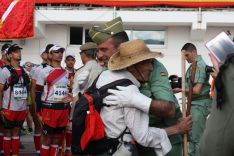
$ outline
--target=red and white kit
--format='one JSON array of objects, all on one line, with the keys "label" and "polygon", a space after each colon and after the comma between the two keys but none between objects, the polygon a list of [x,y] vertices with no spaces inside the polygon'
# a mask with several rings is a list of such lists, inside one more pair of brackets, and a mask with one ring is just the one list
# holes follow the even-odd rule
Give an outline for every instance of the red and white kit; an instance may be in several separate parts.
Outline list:
[{"label": "red and white kit", "polygon": [[63,98],[67,96],[68,92],[67,83],[68,85],[68,73],[65,69],[61,68],[54,68],[50,66],[48,66],[40,70],[40,73],[37,78],[36,84],[37,90],[41,90],[42,91],[42,95],[41,99],[43,104],[42,114],[42,118],[43,122],[49,126],[54,128],[59,127],[63,127],[67,126],[68,118],[68,108],[67,110],[64,106],[64,109],[58,108],[65,105],[62,100]]},{"label": "red and white kit", "polygon": [[[8,120],[13,121],[15,120],[18,121],[24,120],[26,116],[27,104],[27,95],[28,95],[27,91],[26,86],[23,86],[23,81],[22,72],[20,68],[19,70],[15,70],[18,76],[19,76],[19,80],[17,84],[16,83],[13,87],[9,86],[5,91],[4,89],[3,96],[2,106],[4,114],[4,115]],[[12,80],[12,77],[10,71],[5,67],[1,70],[0,83],[4,85],[6,83],[11,84]],[[17,119],[15,119],[16,114],[15,113],[19,112],[19,111],[24,114],[19,115]]]}]

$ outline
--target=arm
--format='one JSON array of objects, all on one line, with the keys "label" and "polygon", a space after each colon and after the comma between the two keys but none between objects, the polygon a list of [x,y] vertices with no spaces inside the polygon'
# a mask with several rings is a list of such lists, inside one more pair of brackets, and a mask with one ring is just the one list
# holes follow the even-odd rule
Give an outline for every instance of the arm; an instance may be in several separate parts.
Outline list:
[{"label": "arm", "polygon": [[175,104],[172,103],[167,101],[161,100],[152,100],[150,107],[150,111],[152,114],[159,115],[159,116],[172,118],[175,117],[175,111],[176,109]]},{"label": "arm", "polygon": [[79,98],[77,94],[76,96],[73,97],[72,105],[70,113],[70,120],[72,120],[75,106],[76,106],[76,102]]},{"label": "arm", "polygon": [[[138,88],[136,86],[132,85],[131,85],[127,87],[117,86],[117,88],[118,90],[109,89],[108,91],[111,95],[108,96],[103,99],[103,102],[108,105],[118,105],[121,107],[133,107],[143,111],[143,112],[147,113],[150,111],[155,114],[162,115],[160,116],[174,117],[175,113],[175,105],[170,103],[171,102],[160,100],[153,100],[150,98],[140,93]],[[131,93],[131,96],[129,96],[129,93]]]},{"label": "arm", "polygon": [[[193,88],[193,94],[198,95],[199,95],[202,89],[203,85],[202,83],[197,83]],[[182,89],[180,88],[175,88],[174,87],[173,92],[176,93],[182,92]],[[185,89],[186,94],[190,93],[189,92],[189,89]]]},{"label": "arm", "polygon": [[176,98],[175,98],[171,88],[171,85],[168,78],[168,73],[166,69],[163,64],[156,60],[155,59],[153,66],[153,70],[150,74],[148,85],[142,85],[140,88],[141,92],[149,97],[153,97],[154,100],[153,101],[150,108],[150,112],[151,112],[156,115],[159,116],[171,118],[175,117],[176,107],[177,102]]},{"label": "arm", "polygon": [[2,105],[3,97],[4,85],[2,84],[0,84],[0,109],[2,109]]},{"label": "arm", "polygon": [[73,96],[75,96],[80,92],[84,92],[84,87],[86,82],[87,83],[89,76],[89,71],[83,70],[85,71],[81,71],[80,74],[78,70],[78,72],[76,72],[73,82],[74,80],[73,85],[73,91],[72,89]]},{"label": "arm", "polygon": [[133,108],[124,108],[124,118],[126,125],[130,131],[134,139],[140,144],[146,147],[151,147],[155,149],[159,152],[161,152],[165,154],[170,151],[171,147],[171,146],[170,142],[168,138],[165,130],[157,128],[149,127],[149,115],[137,109]]},{"label": "arm", "polygon": [[36,87],[36,80],[32,79],[31,86],[31,92],[32,106],[32,113],[31,111],[32,115],[33,116],[34,116],[36,111],[36,103],[35,99],[36,97],[35,93]]}]

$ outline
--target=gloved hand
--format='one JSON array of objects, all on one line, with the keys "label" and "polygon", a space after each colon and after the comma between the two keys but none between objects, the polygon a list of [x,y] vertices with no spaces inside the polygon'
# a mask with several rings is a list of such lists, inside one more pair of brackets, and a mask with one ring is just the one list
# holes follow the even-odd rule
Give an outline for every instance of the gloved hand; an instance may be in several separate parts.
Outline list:
[{"label": "gloved hand", "polygon": [[107,104],[108,105],[117,105],[120,107],[133,107],[141,110],[147,113],[149,112],[149,110],[152,99],[140,93],[139,89],[134,85],[131,85],[126,87],[118,86],[117,87],[118,90],[110,89],[108,89],[108,93],[112,94],[108,96],[103,99],[103,103]]}]

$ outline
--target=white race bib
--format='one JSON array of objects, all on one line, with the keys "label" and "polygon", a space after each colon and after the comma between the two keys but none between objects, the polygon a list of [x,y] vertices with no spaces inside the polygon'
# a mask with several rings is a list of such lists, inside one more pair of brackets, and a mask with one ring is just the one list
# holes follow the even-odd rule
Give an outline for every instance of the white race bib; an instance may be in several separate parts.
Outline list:
[{"label": "white race bib", "polygon": [[54,91],[53,98],[54,96],[54,101],[62,101],[62,99],[68,95],[68,90],[67,86],[61,85],[54,85],[53,87]]},{"label": "white race bib", "polygon": [[13,87],[13,95],[15,99],[19,100],[23,100],[27,99],[27,91],[26,87],[21,84],[15,84]]}]

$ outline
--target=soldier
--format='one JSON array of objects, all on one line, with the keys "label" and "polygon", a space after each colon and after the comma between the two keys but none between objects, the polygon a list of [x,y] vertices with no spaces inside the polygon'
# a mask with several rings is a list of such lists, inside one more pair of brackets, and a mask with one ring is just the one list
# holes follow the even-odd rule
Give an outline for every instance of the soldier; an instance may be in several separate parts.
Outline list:
[{"label": "soldier", "polygon": [[3,145],[4,143],[4,155],[9,156],[12,149],[12,155],[19,155],[19,147],[20,141],[19,134],[24,121],[27,115],[27,100],[30,80],[27,74],[24,70],[20,65],[21,56],[21,52],[22,48],[15,44],[8,48],[7,53],[10,61],[10,65],[4,67],[1,71],[0,76],[1,74],[0,81],[0,105],[2,109],[1,112],[1,116],[4,122],[4,128],[5,128]]},{"label": "soldier", "polygon": [[[91,42],[88,42],[86,43],[80,47],[80,54],[82,62],[85,65],[82,67],[76,72],[74,80],[73,91],[72,90],[73,96],[73,101],[72,108],[70,116],[71,117],[73,116],[73,112],[75,107],[75,103],[78,99],[78,93],[80,92],[84,92],[87,88],[91,86],[94,81],[98,76],[101,73],[102,69],[96,60],[97,46],[95,43]],[[81,82],[80,84],[81,80],[83,80],[82,83]]]},{"label": "soldier", "polygon": [[[191,110],[192,120],[193,122],[192,129],[189,135],[190,136],[189,149],[189,154],[190,156],[194,156],[198,147],[200,140],[201,137],[204,130],[207,117],[209,113],[209,109],[211,105],[212,102],[209,93],[210,92],[209,75],[205,70],[206,65],[204,61],[201,56],[197,54],[197,50],[194,44],[190,43],[187,43],[182,47],[181,51],[184,53],[186,61],[191,64],[195,61],[197,61],[197,63],[195,75],[195,79],[193,84],[193,90],[191,106]],[[186,73],[186,93],[190,92],[189,91],[188,89],[190,85],[191,79],[191,72],[192,64],[188,69]],[[182,90],[179,88],[175,88],[174,91],[178,92]]]},{"label": "soldier", "polygon": [[[181,155],[182,150],[181,143],[182,140],[180,135],[186,132],[190,129],[188,125],[190,124],[191,117],[180,120],[181,121],[180,125],[176,124],[177,119],[181,117],[181,113],[179,108],[178,103],[172,92],[168,78],[167,70],[165,68],[159,61],[155,59],[153,63],[153,67],[154,69],[151,73],[148,82],[141,85],[141,89],[142,93],[154,99],[150,107],[150,114],[155,114],[158,116],[162,117],[160,123],[150,119],[150,126],[161,127],[161,128],[170,127],[174,131],[173,135],[177,135],[172,137],[173,143],[172,141],[173,146],[172,151],[176,151],[177,155]],[[109,59],[117,50],[119,45],[124,42],[128,41],[128,37],[123,27],[122,21],[120,17],[115,19],[102,25],[93,27],[89,32],[89,34],[94,41],[98,44],[99,52],[99,57],[104,61],[106,66]],[[127,96],[126,99],[122,99],[122,100],[130,102],[126,102],[126,106],[139,108],[144,111],[146,111],[148,107],[140,104],[133,104],[129,101],[135,97]],[[121,93],[128,95],[128,91],[126,86],[126,91],[121,91]],[[116,92],[117,99],[121,99],[121,98],[117,96],[122,96]],[[117,104],[121,103],[119,100],[113,103]],[[142,150],[145,155],[146,150]],[[169,121],[168,117],[169,118],[174,118]],[[154,151],[152,150],[152,155],[154,155]],[[113,102],[112,100],[110,104]],[[174,154],[174,152],[171,153]]]}]

